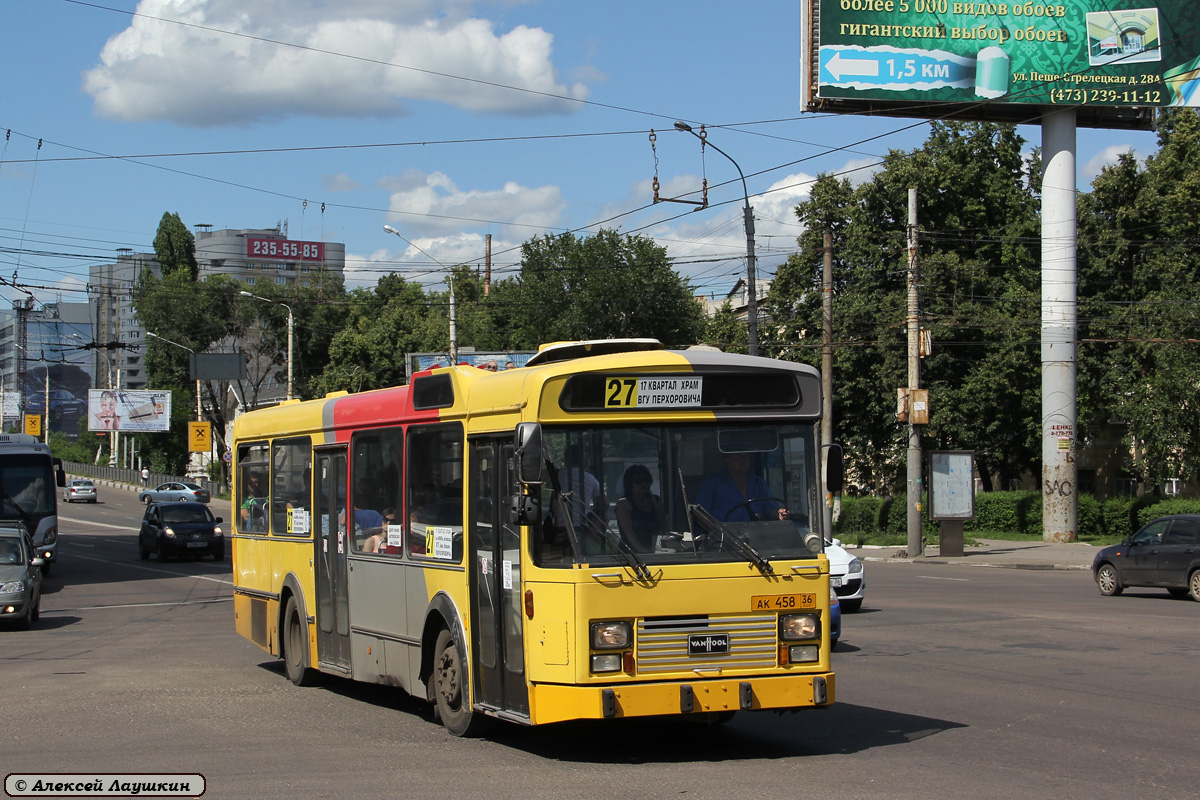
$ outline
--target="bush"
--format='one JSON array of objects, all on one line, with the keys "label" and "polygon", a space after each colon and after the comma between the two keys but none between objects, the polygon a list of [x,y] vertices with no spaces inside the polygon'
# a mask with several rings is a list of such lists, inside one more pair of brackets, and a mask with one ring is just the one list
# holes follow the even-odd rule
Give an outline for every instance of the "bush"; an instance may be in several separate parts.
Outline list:
[{"label": "bush", "polygon": [[865,496],[843,497],[841,501],[841,512],[833,530],[840,536],[861,533],[871,534],[880,531],[879,520],[880,510],[884,502],[884,498]]},{"label": "bush", "polygon": [[1105,518],[1102,505],[1094,496],[1082,494],[1078,498],[1077,536],[1081,539],[1094,539],[1106,536],[1105,523]]},{"label": "bush", "polygon": [[1165,500],[1157,497],[1158,502],[1142,506],[1137,512],[1137,524],[1130,534],[1154,519],[1159,517],[1176,514],[1195,514],[1200,513],[1200,500],[1173,499]]},{"label": "bush", "polygon": [[1005,532],[1040,536],[1042,532],[1042,498],[1039,492],[1031,491],[1005,491],[1003,492],[980,492],[975,495],[975,518],[964,525],[964,531],[986,531]]}]

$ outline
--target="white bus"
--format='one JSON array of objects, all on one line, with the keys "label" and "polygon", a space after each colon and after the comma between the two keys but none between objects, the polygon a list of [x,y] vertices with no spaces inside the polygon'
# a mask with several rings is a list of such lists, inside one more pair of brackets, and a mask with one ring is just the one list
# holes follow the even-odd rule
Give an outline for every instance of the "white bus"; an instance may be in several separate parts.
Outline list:
[{"label": "white bus", "polygon": [[44,559],[43,574],[48,575],[52,566],[57,560],[58,530],[57,505],[57,488],[66,485],[61,459],[52,458],[49,446],[30,435],[22,433],[0,434],[0,522],[19,522],[30,532],[38,555]]}]

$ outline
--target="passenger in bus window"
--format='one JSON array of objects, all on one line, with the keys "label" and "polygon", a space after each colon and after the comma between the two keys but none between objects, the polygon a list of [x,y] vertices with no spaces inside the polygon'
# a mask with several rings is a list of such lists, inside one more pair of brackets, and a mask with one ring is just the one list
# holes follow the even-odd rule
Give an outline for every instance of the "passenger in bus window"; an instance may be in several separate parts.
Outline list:
[{"label": "passenger in bus window", "polygon": [[265,531],[265,515],[264,511],[265,499],[261,486],[262,482],[258,472],[250,472],[246,479],[246,485],[243,490],[243,501],[240,507],[239,516],[239,527],[244,530],[253,531]]},{"label": "passenger in bus window", "polygon": [[[702,485],[696,501],[719,521],[748,521],[768,519],[786,520],[790,513],[777,502],[768,501],[775,496],[768,484],[761,476],[750,472],[751,457],[749,452],[723,454],[724,469],[720,472],[709,476]],[[761,502],[748,503],[752,500]]]},{"label": "passenger in bus window", "polygon": [[636,552],[654,552],[655,537],[667,531],[661,499],[651,492],[653,481],[649,468],[640,464],[634,464],[626,469],[623,478],[624,496],[617,501],[615,511],[621,535]]},{"label": "passenger in bus window", "polygon": [[598,479],[583,466],[582,449],[578,444],[573,444],[567,450],[565,466],[560,467],[557,474],[560,491],[566,495],[567,504],[574,525],[578,528],[583,524],[589,515],[593,515],[601,522],[606,521],[609,504]]},{"label": "passenger in bus window", "polygon": [[388,527],[395,524],[395,509],[387,508],[382,511],[382,522],[380,532],[368,538],[363,547],[364,552],[373,553],[384,553],[388,552],[387,548],[388,542]]}]

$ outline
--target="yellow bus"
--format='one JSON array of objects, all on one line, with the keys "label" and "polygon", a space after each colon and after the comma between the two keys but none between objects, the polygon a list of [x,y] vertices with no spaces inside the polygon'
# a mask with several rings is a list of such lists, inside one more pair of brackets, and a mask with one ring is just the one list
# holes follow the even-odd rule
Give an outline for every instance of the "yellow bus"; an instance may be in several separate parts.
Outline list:
[{"label": "yellow bus", "polygon": [[[284,661],[288,677],[299,686],[313,683],[321,673],[397,687],[434,703],[438,719],[454,735],[472,735],[492,719],[531,725],[579,719],[669,715],[724,721],[740,710],[791,710],[834,703],[829,631],[829,564],[823,552],[819,375],[809,366],[701,349],[666,350],[654,339],[559,343],[543,347],[523,368],[492,372],[460,365],[416,373],[408,386],[300,401],[243,414],[234,425],[233,557],[236,628],[240,634]],[[827,459],[830,491],[841,481],[841,452],[832,448]]]}]

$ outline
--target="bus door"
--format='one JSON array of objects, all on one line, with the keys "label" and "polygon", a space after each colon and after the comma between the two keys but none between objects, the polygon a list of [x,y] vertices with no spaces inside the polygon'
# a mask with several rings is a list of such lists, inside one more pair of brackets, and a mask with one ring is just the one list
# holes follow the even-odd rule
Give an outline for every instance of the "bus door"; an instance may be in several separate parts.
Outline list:
[{"label": "bus door", "polygon": [[523,655],[523,610],[520,575],[520,529],[508,519],[509,498],[517,489],[512,465],[513,450],[511,435],[501,440],[475,439],[471,445],[470,514],[471,534],[470,539],[471,601],[474,661],[474,685],[476,697],[482,705],[523,717],[529,714]]},{"label": "bus door", "polygon": [[316,529],[314,563],[315,567],[316,613],[318,656],[321,666],[348,672],[351,666],[347,581],[347,559],[350,543],[346,522],[347,500],[347,451],[343,448],[316,450],[315,523]]}]

